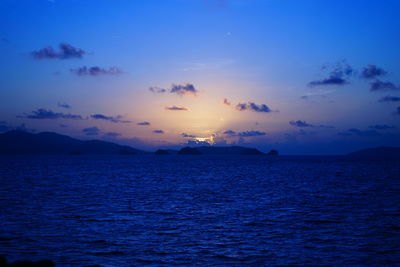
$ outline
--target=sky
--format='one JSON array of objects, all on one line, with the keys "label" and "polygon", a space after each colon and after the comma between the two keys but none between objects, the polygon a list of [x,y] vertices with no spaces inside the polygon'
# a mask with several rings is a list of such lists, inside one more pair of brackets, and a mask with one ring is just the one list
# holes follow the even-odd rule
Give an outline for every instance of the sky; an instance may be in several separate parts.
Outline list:
[{"label": "sky", "polygon": [[148,150],[201,145],[237,145],[254,147],[266,152],[276,148],[283,154],[339,154],[369,147],[384,146],[400,146],[400,16],[400,0],[373,0],[168,0],[0,0],[0,132],[16,129],[34,132],[51,131],[81,139],[101,139]]}]

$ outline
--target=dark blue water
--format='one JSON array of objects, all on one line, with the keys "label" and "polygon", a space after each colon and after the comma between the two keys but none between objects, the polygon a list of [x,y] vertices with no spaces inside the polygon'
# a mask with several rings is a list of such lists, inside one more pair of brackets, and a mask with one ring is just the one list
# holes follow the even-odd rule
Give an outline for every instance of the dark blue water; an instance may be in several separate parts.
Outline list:
[{"label": "dark blue water", "polygon": [[56,262],[57,266],[100,264],[106,266],[169,265],[300,265],[333,265],[337,266],[360,265],[400,265],[400,164],[391,162],[350,162],[332,158],[311,158],[281,157],[274,159],[251,156],[229,157],[209,156],[16,156],[0,158],[0,254],[7,255],[9,260],[26,259],[35,260],[47,258]]}]

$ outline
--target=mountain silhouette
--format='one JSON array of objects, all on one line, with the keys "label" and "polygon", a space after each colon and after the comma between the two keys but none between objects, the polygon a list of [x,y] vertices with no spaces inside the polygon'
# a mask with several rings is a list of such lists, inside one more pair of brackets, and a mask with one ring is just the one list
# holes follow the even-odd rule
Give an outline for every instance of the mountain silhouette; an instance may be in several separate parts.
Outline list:
[{"label": "mountain silhouette", "polygon": [[77,155],[82,154],[142,154],[146,152],[128,146],[124,146],[109,142],[97,140],[82,141],[71,137],[50,132],[44,132],[36,134],[15,130],[0,134],[0,154],[73,154]]}]

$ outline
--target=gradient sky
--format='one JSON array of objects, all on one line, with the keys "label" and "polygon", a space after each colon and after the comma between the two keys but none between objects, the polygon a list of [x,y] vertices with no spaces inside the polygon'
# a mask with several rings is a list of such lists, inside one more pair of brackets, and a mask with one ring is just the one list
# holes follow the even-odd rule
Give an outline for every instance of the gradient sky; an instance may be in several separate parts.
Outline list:
[{"label": "gradient sky", "polygon": [[151,150],[157,147],[179,147],[207,142],[214,145],[236,144],[259,148],[264,151],[274,148],[285,154],[333,154],[349,152],[356,149],[384,145],[400,145],[400,16],[400,1],[341,0],[305,1],[285,0],[134,0],[0,0],[0,130],[21,129],[38,132],[52,131],[82,139],[101,139]]}]

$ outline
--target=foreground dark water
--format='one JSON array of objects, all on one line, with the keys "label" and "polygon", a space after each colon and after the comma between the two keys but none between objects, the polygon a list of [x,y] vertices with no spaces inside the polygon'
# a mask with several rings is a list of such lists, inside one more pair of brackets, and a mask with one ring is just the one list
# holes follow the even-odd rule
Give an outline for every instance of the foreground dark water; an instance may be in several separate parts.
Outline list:
[{"label": "foreground dark water", "polygon": [[47,258],[53,260],[58,266],[100,264],[106,266],[167,265],[318,265],[400,265],[400,164],[392,162],[349,162],[334,158],[315,158],[281,157],[275,159],[253,156],[228,157],[216,156],[13,156],[0,158],[0,254],[6,255],[9,260],[24,259],[37,260]]}]

